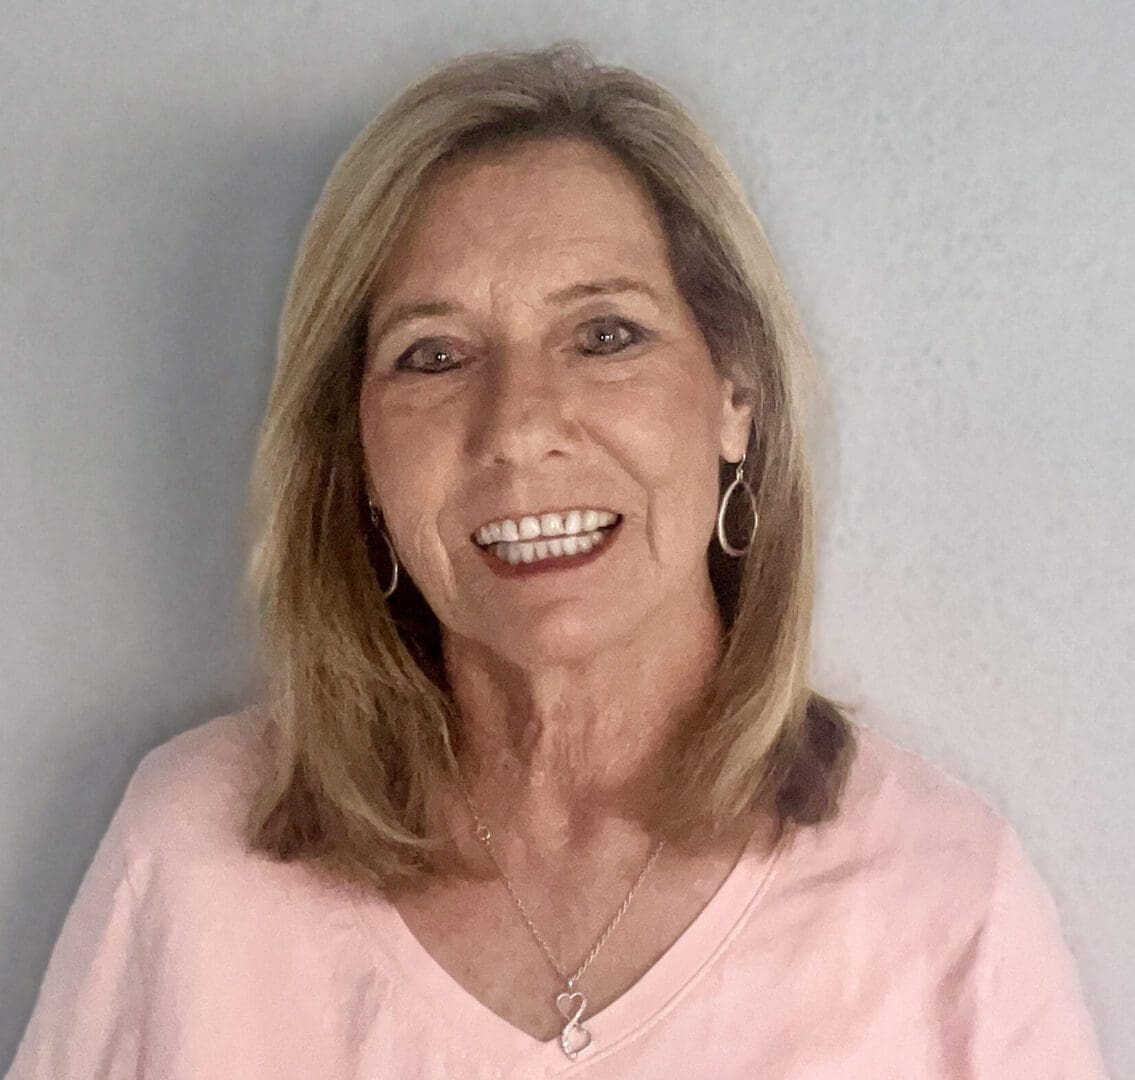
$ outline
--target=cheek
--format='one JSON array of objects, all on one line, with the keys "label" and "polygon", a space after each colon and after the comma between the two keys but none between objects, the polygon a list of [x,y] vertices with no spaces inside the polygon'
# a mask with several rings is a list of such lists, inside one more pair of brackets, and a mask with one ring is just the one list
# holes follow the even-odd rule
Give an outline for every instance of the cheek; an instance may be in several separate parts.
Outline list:
[{"label": "cheek", "polygon": [[666,463],[667,467],[653,478],[652,496],[659,551],[672,551],[676,559],[684,561],[701,554],[709,540],[717,510],[717,459],[706,442],[691,446],[691,440],[683,439],[672,444],[672,454]]},{"label": "cheek", "polygon": [[365,469],[375,495],[374,501],[380,508],[400,554],[420,551],[424,554],[434,547],[438,513],[446,497],[448,481],[452,473],[452,452],[446,441],[449,430],[446,426],[428,423],[415,411],[388,404],[377,391],[362,397],[360,408],[360,430]]},{"label": "cheek", "polygon": [[640,489],[645,530],[660,557],[679,548],[693,550],[707,543],[717,506],[719,435],[713,401],[704,384],[692,379],[679,379],[671,383],[640,388],[601,413],[609,447],[622,461]]}]

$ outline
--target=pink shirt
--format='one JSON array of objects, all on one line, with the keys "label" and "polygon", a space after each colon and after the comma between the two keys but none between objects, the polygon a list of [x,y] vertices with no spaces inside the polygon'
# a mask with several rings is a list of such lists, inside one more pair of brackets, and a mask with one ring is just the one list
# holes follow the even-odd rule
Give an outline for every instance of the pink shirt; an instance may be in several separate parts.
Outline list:
[{"label": "pink shirt", "polygon": [[399,1078],[675,1078],[799,1080],[935,1080],[1090,1080],[1106,1074],[1052,896],[1026,857],[1012,827],[973,792],[859,722],[860,747],[840,817],[822,827],[797,830],[792,843],[770,862],[750,848],[704,910],[656,965],[616,1002],[584,1020],[593,1037],[592,1049],[572,1063],[555,1041],[544,1044],[506,1023],[460,988],[425,952],[389,903],[352,901],[302,871],[244,853],[239,837],[242,803],[255,775],[254,736],[262,714],[252,708],[187,730],[147,754],[138,767],[77,893],[53,952],[8,1080],[321,1080]]}]

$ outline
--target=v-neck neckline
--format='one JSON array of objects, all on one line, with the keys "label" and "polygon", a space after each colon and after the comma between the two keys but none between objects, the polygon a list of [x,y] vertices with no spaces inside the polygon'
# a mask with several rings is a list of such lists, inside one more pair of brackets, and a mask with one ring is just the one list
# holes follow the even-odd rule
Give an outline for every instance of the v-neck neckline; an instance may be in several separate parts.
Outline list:
[{"label": "v-neck neckline", "polygon": [[538,1067],[544,1075],[556,1075],[582,1069],[612,1053],[662,1019],[737,934],[766,891],[799,830],[790,822],[770,853],[762,854],[763,828],[754,829],[732,869],[701,910],[660,957],[626,991],[603,1008],[583,1017],[582,1023],[592,1034],[592,1047],[573,1061],[562,1050],[558,1036],[544,1042],[497,1014],[461,984],[430,953],[411,930],[394,903],[381,898],[354,904],[366,937],[384,957],[395,962],[399,979],[428,1007],[439,1008],[457,1021],[458,1029],[488,1032],[491,1045],[507,1053],[511,1065]]}]

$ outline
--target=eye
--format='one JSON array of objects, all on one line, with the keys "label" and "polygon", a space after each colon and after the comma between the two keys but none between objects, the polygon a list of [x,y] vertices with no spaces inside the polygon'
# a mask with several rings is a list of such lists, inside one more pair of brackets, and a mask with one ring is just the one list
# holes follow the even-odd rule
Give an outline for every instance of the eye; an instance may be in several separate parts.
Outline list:
[{"label": "eye", "polygon": [[404,352],[395,363],[395,369],[432,373],[447,371],[457,367],[456,350],[451,343],[443,339],[427,339],[416,343]]},{"label": "eye", "polygon": [[608,316],[585,324],[585,335],[596,347],[582,349],[588,355],[612,355],[638,343],[646,337],[645,331],[634,323],[618,317]]}]

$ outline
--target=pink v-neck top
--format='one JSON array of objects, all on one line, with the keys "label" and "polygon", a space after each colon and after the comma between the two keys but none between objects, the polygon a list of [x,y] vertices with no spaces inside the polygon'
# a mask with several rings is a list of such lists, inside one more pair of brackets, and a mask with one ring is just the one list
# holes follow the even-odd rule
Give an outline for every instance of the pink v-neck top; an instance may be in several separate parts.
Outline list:
[{"label": "pink v-neck top", "polygon": [[572,1062],[556,1040],[544,1043],[513,1027],[462,989],[424,950],[391,905],[315,884],[309,872],[245,852],[239,836],[244,802],[255,781],[260,710],[248,709],[184,732],[148,753],[137,768],[84,878],[56,944],[8,1080],[347,1080],[584,1077],[588,1080],[767,1078],[771,1080],[1096,1080],[1106,1073],[1053,899],[1008,823],[970,790],[858,721],[859,750],[839,817],[821,827],[799,829],[771,859],[751,845],[705,908],[663,957],[619,1000],[581,1021],[593,1037],[589,1050]]}]

